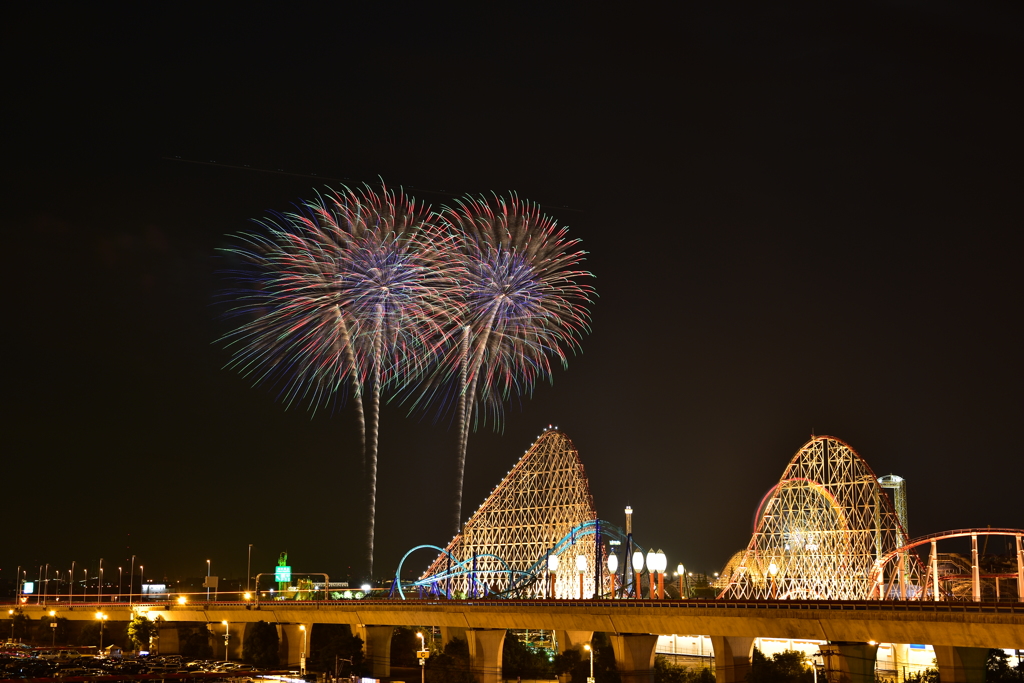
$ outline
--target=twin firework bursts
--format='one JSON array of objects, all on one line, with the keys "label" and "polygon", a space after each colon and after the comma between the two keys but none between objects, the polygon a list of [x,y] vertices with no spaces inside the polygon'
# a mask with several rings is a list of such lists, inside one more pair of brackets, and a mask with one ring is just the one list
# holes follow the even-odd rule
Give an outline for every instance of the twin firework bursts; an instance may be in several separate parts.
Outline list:
[{"label": "twin firework bursts", "polygon": [[461,492],[468,432],[474,422],[500,422],[504,401],[512,395],[530,395],[538,379],[551,379],[553,357],[565,367],[569,350],[576,351],[588,326],[593,287],[584,283],[592,274],[577,269],[586,254],[538,205],[515,196],[466,197],[434,212],[403,193],[367,187],[328,192],[289,211],[256,221],[260,229],[233,236],[236,245],[224,251],[232,261],[229,317],[242,322],[221,339],[232,356],[228,365],[258,383],[271,386],[286,405],[305,403],[313,410],[352,398],[362,427],[364,459],[371,491],[368,557],[372,572],[373,514],[375,503],[377,423],[381,396],[401,398],[414,409],[456,410],[459,442],[455,528],[461,517]]}]

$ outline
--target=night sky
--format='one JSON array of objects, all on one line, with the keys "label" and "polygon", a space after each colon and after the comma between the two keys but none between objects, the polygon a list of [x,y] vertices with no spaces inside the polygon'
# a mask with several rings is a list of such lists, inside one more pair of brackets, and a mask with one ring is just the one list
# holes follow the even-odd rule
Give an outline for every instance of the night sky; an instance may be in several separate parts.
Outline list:
[{"label": "night sky", "polygon": [[[17,566],[118,567],[135,554],[149,577],[214,575],[243,577],[251,542],[254,571],[271,571],[279,552],[288,551],[294,570],[344,576],[359,557],[359,442],[353,410],[312,417],[223,368],[217,248],[256,219],[326,187],[383,180],[437,206],[465,192],[515,191],[541,205],[583,243],[598,295],[583,352],[531,397],[508,405],[503,429],[470,436],[463,510],[473,511],[547,425],[562,427],[580,451],[600,517],[621,525],[631,504],[637,540],[698,571],[714,572],[749,541],[755,507],[811,433],[835,435],[855,447],[877,473],[907,478],[911,537],[968,526],[1022,527],[1022,292],[1024,4],[905,1],[756,8],[720,3],[665,11],[620,5],[613,14],[579,2],[537,10],[483,3],[469,11],[429,3],[414,11],[373,3],[282,9],[106,11],[95,7],[22,9],[5,20],[3,168],[7,375],[0,580],[10,580]],[[385,576],[414,544],[448,542],[457,430],[390,405],[381,421],[376,567]]]}]

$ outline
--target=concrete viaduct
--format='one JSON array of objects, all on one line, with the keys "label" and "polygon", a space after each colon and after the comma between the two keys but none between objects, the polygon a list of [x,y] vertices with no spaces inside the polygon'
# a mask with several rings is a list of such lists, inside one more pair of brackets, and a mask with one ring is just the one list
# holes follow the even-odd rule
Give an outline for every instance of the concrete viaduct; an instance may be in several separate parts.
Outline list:
[{"label": "concrete viaduct", "polygon": [[[1024,648],[1024,603],[984,603],[857,601],[593,600],[375,600],[241,603],[135,604],[134,609],[171,622],[228,623],[233,631],[231,640],[239,655],[245,624],[262,620],[278,624],[290,663],[298,660],[301,624],[309,631],[318,623],[348,624],[363,638],[366,658],[374,667],[373,676],[389,676],[390,641],[394,626],[439,626],[445,642],[457,636],[468,639],[472,668],[483,683],[500,681],[503,640],[507,629],[554,630],[562,650],[582,645],[597,631],[609,633],[623,683],[651,682],[657,634],[706,634],[713,639],[717,683],[741,683],[748,672],[753,641],[758,637],[828,640],[826,666],[845,675],[853,683],[874,683],[875,642],[929,644],[934,647],[942,683],[971,683],[983,680],[984,661],[989,648]],[[42,616],[53,608],[68,619],[93,619],[100,608],[113,620],[130,620],[131,608],[128,603],[78,604],[24,605],[25,614]]]}]

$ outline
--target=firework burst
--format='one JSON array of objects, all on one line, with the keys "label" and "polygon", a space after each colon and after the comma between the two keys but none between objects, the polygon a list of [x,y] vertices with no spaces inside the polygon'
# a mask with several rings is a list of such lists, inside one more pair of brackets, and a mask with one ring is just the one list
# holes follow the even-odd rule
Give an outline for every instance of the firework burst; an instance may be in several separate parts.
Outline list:
[{"label": "firework burst", "polygon": [[240,287],[233,294],[236,304],[230,313],[247,320],[223,338],[232,356],[228,365],[258,383],[272,385],[286,404],[305,403],[313,410],[344,400],[351,391],[361,429],[363,461],[368,486],[366,555],[367,577],[372,575],[380,397],[418,380],[445,343],[452,317],[461,317],[458,297],[444,296],[457,283],[447,258],[451,240],[426,221],[427,213],[404,195],[383,189],[379,194],[366,187],[360,190],[345,189],[303,204],[299,210],[259,222],[263,230],[238,236],[240,246],[227,250],[248,266],[232,273]]},{"label": "firework burst", "polygon": [[578,249],[579,240],[567,238],[567,231],[540,211],[540,206],[512,195],[508,197],[468,197],[441,211],[438,220],[459,241],[453,255],[458,263],[460,308],[440,374],[457,385],[457,415],[459,434],[455,511],[455,532],[460,530],[462,491],[469,429],[489,420],[500,425],[504,402],[512,395],[531,395],[537,380],[552,379],[552,360],[566,367],[569,353],[578,350],[581,336],[589,330],[589,311],[594,288],[580,281],[592,275],[577,268],[586,254]]}]

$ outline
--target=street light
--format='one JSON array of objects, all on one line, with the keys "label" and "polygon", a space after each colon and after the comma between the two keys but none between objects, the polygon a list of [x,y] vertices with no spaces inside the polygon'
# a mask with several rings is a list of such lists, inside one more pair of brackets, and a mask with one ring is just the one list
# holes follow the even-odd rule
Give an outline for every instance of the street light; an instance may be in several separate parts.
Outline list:
[{"label": "street light", "polygon": [[15,614],[15,609],[9,609],[9,614],[11,618],[12,630],[11,639],[13,643],[14,638],[15,624],[16,623],[14,618]]},{"label": "street light", "polygon": [[100,626],[99,646],[99,650],[102,651],[103,633],[104,622],[109,616],[101,611],[97,611],[95,615],[95,619],[99,620]]},{"label": "street light", "polygon": [[50,622],[50,626],[52,634],[52,647],[55,647],[55,640],[57,623],[55,618],[56,614],[56,610],[49,610]]},{"label": "street light", "polygon": [[425,661],[426,657],[421,653],[426,653],[424,634],[421,632],[416,632],[421,641],[421,649],[417,656],[421,670],[421,683],[425,683]]},{"label": "street light", "polygon": [[300,674],[304,676],[306,672],[306,626],[303,624],[298,626],[303,636],[303,640],[302,649],[300,655]]},{"label": "street light", "polygon": [[556,598],[556,591],[555,591],[557,571],[559,566],[559,556],[555,554],[550,554],[548,557],[548,568],[551,586],[550,587],[550,598]]},{"label": "street light", "polygon": [[655,555],[657,566],[656,568],[658,573],[658,595],[659,599],[664,599],[664,576],[667,565],[667,558],[663,550],[659,549]]},{"label": "street light", "polygon": [[593,653],[593,649],[589,643],[584,645],[584,649],[589,652],[590,666],[590,675],[587,680],[587,683],[594,683],[594,670]]},{"label": "street light", "polygon": [[140,602],[142,599],[142,594],[144,590],[144,566],[140,563]]},{"label": "street light", "polygon": [[224,641],[225,643],[225,662],[229,661],[228,653],[229,651],[229,640],[230,636],[229,629],[229,621],[225,620],[221,622],[225,627]]},{"label": "street light", "polygon": [[580,588],[579,593],[579,599],[584,599],[584,575],[587,570],[587,559],[585,555],[581,554],[576,556],[576,567],[579,574],[579,584]]},{"label": "street light", "polygon": [[640,578],[644,562],[644,557],[642,551],[638,550],[633,554],[632,563],[635,576],[635,582],[634,586],[635,592],[635,599],[641,599],[642,595],[641,580]]},{"label": "street light", "polygon": [[211,574],[211,560],[207,558],[207,563],[208,567],[206,587],[207,587],[207,603],[210,599],[210,587],[209,583],[210,583],[209,579]]},{"label": "street light", "polygon": [[607,561],[608,569],[611,576],[611,590],[612,598],[614,598],[616,594],[615,586],[617,569],[619,565],[618,558],[613,547],[608,556]]}]

